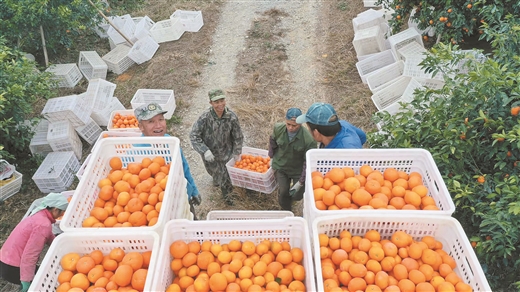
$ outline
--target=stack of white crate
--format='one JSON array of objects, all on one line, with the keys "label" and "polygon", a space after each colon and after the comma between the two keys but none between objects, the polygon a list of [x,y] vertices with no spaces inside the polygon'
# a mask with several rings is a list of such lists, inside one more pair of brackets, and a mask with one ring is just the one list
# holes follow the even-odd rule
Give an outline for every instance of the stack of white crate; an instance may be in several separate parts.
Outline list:
[{"label": "stack of white crate", "polygon": [[82,75],[77,65],[73,63],[68,64],[57,64],[49,66],[45,71],[53,74],[52,79],[58,81],[58,87],[72,88],[82,79]]},{"label": "stack of white crate", "polygon": [[155,102],[160,105],[163,110],[167,111],[164,115],[165,119],[170,119],[175,111],[176,105],[174,94],[174,90],[156,89],[139,89],[134,95],[131,101],[132,110],[140,106],[147,104],[151,102]]},{"label": "stack of white crate", "polygon": [[29,146],[32,155],[40,154],[39,155],[45,156],[49,153],[54,151],[47,140],[47,135],[49,123],[46,119],[41,119],[35,128],[33,129],[34,133]]},{"label": "stack of white crate", "polygon": [[92,107],[92,111],[91,118],[100,126],[107,126],[109,121],[110,115],[112,111],[120,109],[124,109],[124,107],[121,103],[117,98],[113,96],[116,86],[115,84],[102,79],[92,79],[89,83],[88,87],[86,91],[83,95],[84,100],[86,100]]},{"label": "stack of white crate", "polygon": [[385,13],[385,10],[379,10],[369,9],[357,15],[352,21],[353,27],[355,34],[353,41],[354,48],[360,61],[374,54],[387,50],[389,47],[385,39],[390,35],[390,29],[388,23],[389,16]]},{"label": "stack of white crate", "polygon": [[106,79],[107,72],[108,68],[107,64],[106,64],[96,51],[81,51],[79,57],[78,63],[79,69],[83,75],[87,80],[98,78]]},{"label": "stack of white crate", "polygon": [[67,120],[60,120],[62,121],[53,122],[49,124],[47,135],[47,140],[54,152],[67,151],[73,151],[77,158],[81,160],[82,154],[82,143],[79,137],[71,123]]}]

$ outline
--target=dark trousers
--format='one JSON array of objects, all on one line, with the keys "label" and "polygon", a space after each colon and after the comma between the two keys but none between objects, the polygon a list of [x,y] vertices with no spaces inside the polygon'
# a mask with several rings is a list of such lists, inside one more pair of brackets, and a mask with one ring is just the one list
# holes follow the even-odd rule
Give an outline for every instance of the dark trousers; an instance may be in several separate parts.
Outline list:
[{"label": "dark trousers", "polygon": [[211,175],[214,181],[219,184],[221,188],[222,194],[225,197],[232,192],[233,188],[229,174],[226,167],[226,162],[220,161],[207,162],[203,157],[203,161],[205,168],[209,175]]},{"label": "dark trousers", "polygon": [[290,197],[289,192],[291,185],[295,183],[299,180],[299,177],[290,177],[283,171],[279,170],[275,170],[275,177],[278,183],[278,202],[282,209],[288,211],[292,211],[292,201],[300,201],[303,197],[305,189],[304,185],[297,191],[293,198]]}]

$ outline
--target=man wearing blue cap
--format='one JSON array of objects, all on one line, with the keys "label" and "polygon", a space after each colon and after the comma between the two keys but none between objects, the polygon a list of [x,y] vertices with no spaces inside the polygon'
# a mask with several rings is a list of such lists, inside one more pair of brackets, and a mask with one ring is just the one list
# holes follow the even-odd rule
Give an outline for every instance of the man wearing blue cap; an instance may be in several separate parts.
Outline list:
[{"label": "man wearing blue cap", "polygon": [[275,171],[275,176],[278,183],[278,202],[283,210],[292,211],[292,202],[302,200],[305,189],[306,165],[305,161],[307,150],[315,148],[317,146],[311,134],[307,129],[296,122],[296,118],[302,114],[301,110],[297,108],[291,108],[286,112],[285,123],[276,123],[269,141],[269,150],[268,154],[272,159],[272,167]]},{"label": "man wearing blue cap", "polygon": [[310,130],[312,135],[316,141],[320,143],[320,148],[327,148],[360,149],[366,141],[366,135],[362,130],[343,120],[339,120],[336,112],[331,104],[320,102],[312,104],[305,115],[301,115],[296,119],[296,123],[301,124],[306,123]]}]

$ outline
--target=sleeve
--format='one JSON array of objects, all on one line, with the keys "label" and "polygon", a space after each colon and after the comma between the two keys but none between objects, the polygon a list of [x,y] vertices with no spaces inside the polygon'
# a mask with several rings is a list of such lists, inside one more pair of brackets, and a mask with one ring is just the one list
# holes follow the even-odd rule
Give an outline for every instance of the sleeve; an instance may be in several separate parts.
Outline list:
[{"label": "sleeve", "polygon": [[278,147],[278,146],[273,135],[272,134],[269,138],[269,143],[268,156],[271,158],[273,158],[275,152]]},{"label": "sleeve", "polygon": [[234,124],[232,128],[233,146],[233,155],[239,155],[242,153],[243,141],[244,138],[241,129],[238,117],[233,121]]},{"label": "sleeve", "polygon": [[357,127],[353,126],[356,132],[360,139],[362,145],[365,144],[367,138],[366,137],[366,133],[364,131]]},{"label": "sleeve", "polygon": [[192,146],[192,147],[195,151],[201,155],[202,155],[209,149],[205,144],[203,141],[202,136],[204,121],[204,119],[202,115],[193,125],[190,134],[190,139]]},{"label": "sleeve", "polygon": [[184,176],[187,181],[187,190],[188,198],[190,198],[195,195],[198,195],[199,193],[191,173],[189,165],[181,149],[180,152],[182,161]]},{"label": "sleeve", "polygon": [[35,272],[37,262],[47,240],[46,235],[47,232],[43,231],[42,228],[35,228],[31,234],[24,249],[20,263],[20,281],[30,282],[34,279]]},{"label": "sleeve", "polygon": [[299,182],[304,185],[306,180],[306,161],[304,161],[302,169],[302,172],[299,179]]}]

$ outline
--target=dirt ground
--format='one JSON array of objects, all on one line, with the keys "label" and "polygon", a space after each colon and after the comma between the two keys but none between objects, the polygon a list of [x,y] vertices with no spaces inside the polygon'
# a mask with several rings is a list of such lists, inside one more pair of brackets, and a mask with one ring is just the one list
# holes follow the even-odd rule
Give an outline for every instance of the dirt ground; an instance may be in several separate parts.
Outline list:
[{"label": "dirt ground", "polygon": [[[369,132],[375,128],[369,117],[377,110],[370,99],[370,91],[361,81],[355,66],[357,59],[352,43],[354,34],[351,20],[359,13],[365,10],[362,1],[335,0],[325,1],[280,1],[276,0],[254,1],[150,1],[131,16],[142,16],[147,15],[155,21],[165,19],[177,9],[202,11],[205,26],[198,32],[186,32],[178,41],[161,43],[159,49],[151,60],[141,65],[135,65],[121,75],[109,73],[106,79],[117,84],[115,94],[127,108],[131,108],[130,101],[138,88],[174,89],[177,107],[174,115],[168,123],[170,134],[179,138],[185,155],[190,165],[192,174],[202,197],[202,204],[196,208],[197,217],[204,219],[211,210],[280,210],[277,201],[277,192],[266,194],[235,187],[234,206],[227,206],[221,198],[219,189],[212,186],[210,176],[206,173],[199,155],[190,147],[189,134],[192,125],[205,108],[209,107],[207,91],[214,88],[222,88],[227,93],[227,105],[238,115],[245,138],[244,146],[265,149],[274,123],[283,120],[286,109],[290,107],[298,107],[305,111],[313,102],[320,101],[328,102],[334,105],[340,117]],[[30,175],[24,175],[24,187],[21,192],[0,204],[0,244],[5,241],[10,232],[21,219],[34,199],[44,196],[35,186]],[[102,56],[109,51],[108,40],[89,35],[85,37],[85,43],[55,59],[54,63],[77,62],[78,51],[95,50]],[[89,84],[84,80],[71,90],[60,90],[59,95],[84,92]],[[302,216],[302,202],[297,202],[293,207],[294,215]],[[84,160],[91,146],[84,143]],[[0,287],[5,287],[5,282],[0,281]],[[41,108],[35,108],[35,112],[41,112]],[[70,188],[77,185],[77,179]]]}]

